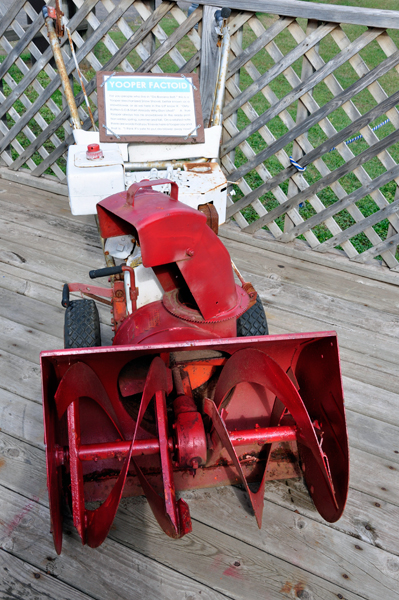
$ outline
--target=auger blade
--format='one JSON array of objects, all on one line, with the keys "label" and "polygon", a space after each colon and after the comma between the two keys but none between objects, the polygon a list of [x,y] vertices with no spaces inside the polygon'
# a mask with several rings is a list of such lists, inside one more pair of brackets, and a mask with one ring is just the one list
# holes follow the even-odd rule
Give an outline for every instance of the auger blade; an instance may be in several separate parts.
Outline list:
[{"label": "auger blade", "polygon": [[102,505],[97,509],[93,511],[88,511],[87,542],[91,547],[96,547],[100,545],[107,536],[114,520],[121,498],[126,479],[139,426],[146,409],[151,400],[155,395],[166,391],[167,385],[166,368],[162,360],[158,358],[154,358],[149,369],[145,384],[140,408],[139,417],[136,423],[135,428],[128,455],[125,459],[124,464],[116,483],[108,497]]},{"label": "auger blade", "polygon": [[165,397],[168,387],[166,366],[161,359],[156,357],[151,364],[148,380],[152,372],[156,372],[158,376],[157,383],[151,390],[153,395],[146,394],[147,384],[142,397],[136,425],[136,431],[140,424],[151,400],[155,394],[156,411],[161,464],[164,493],[163,499],[154,490],[141,470],[136,461],[134,461],[135,468],[145,495],[158,522],[165,533],[171,537],[178,538],[191,531],[191,521],[186,503],[182,500],[176,501],[172,462],[168,445],[167,414]]},{"label": "auger blade", "polygon": [[[220,375],[215,391],[214,400],[217,408],[227,410],[232,397],[230,393],[235,386],[243,382],[247,382],[260,385],[271,391],[282,405],[286,408],[298,427],[298,436],[297,440],[302,461],[302,469],[311,494],[319,511],[330,517],[326,520],[337,520],[341,515],[345,504],[346,494],[343,501],[337,498],[336,487],[339,482],[339,477],[333,477],[329,464],[336,460],[335,452],[327,454],[322,447],[322,443],[319,439],[312,418],[315,420],[314,410],[311,418],[302,398],[292,381],[275,360],[260,350],[253,348],[247,348],[238,351],[227,361]],[[326,446],[330,451],[335,445],[331,443],[336,436],[328,419],[323,404],[318,402],[316,397],[314,401],[314,407],[321,407],[324,417],[317,421],[318,426],[325,424],[323,443],[328,440]],[[260,487],[256,494],[250,491],[245,480],[242,481],[246,486],[260,527],[265,479],[263,475]],[[346,439],[346,427],[344,422],[336,425],[340,431],[344,431],[343,440]],[[230,443],[231,449],[227,444],[226,448],[231,456],[234,451]],[[344,455],[345,448],[338,445],[340,453]],[[314,360],[318,354],[314,351]],[[301,390],[300,377],[298,383]],[[242,470],[239,477],[243,477]],[[316,393],[316,388],[311,390]],[[309,362],[306,369],[309,370]]]}]

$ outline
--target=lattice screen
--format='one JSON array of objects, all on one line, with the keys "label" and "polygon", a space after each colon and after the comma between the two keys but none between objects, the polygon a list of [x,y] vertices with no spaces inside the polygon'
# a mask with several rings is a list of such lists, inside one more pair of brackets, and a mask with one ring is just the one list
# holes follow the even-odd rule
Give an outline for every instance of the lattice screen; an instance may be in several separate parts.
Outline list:
[{"label": "lattice screen", "polygon": [[[62,182],[65,178],[65,153],[69,144],[73,143],[68,109],[63,107],[61,95],[61,83],[57,73],[50,63],[52,52],[50,48],[41,53],[35,42],[38,36],[46,36],[46,29],[42,15],[38,15],[26,0],[16,0],[12,10],[2,17],[0,24],[0,42],[7,55],[0,65],[0,78],[3,82],[0,94],[0,156],[9,169],[16,170],[25,167],[36,177],[50,171]],[[164,1],[155,11],[150,7],[155,3],[130,0],[122,0],[116,7],[112,0],[73,0],[78,10],[69,22],[78,62],[83,73],[85,86],[96,119],[97,94],[95,73],[100,70],[155,72],[170,71],[192,72],[199,64],[201,39],[196,26],[202,20],[202,8],[198,9],[188,17],[175,2]],[[79,80],[70,51],[66,35],[62,47],[64,60],[72,81],[80,116],[85,128],[90,129],[90,122]],[[6,31],[12,29],[19,40],[14,47],[7,38]],[[87,24],[89,33],[84,40],[79,30],[83,21]],[[135,9],[134,20],[127,21],[123,16],[128,9]],[[28,16],[33,24],[27,29],[22,26]],[[108,16],[99,20],[95,14],[101,11]]]},{"label": "lattice screen", "polygon": [[[399,211],[399,148],[397,143],[399,90],[399,13],[392,13],[391,29],[361,26],[364,11],[359,10],[359,25],[348,25],[315,20],[323,5],[304,3],[295,16],[271,16],[267,0],[252,0],[244,6],[257,5],[245,13],[239,0],[230,0],[235,9],[229,23],[232,41],[224,111],[224,137],[221,149],[221,162],[235,195],[230,196],[228,214],[246,232],[253,235],[263,227],[276,239],[286,243],[300,236],[317,252],[340,247],[351,260],[363,262],[379,256],[392,270],[398,270]],[[188,17],[175,1],[163,0],[154,11],[154,1],[122,0],[115,6],[112,0],[73,0],[77,10],[69,25],[95,118],[97,105],[95,74],[98,70],[190,72],[196,70],[200,72],[202,99],[214,93],[205,68],[215,70],[215,47],[204,62],[205,48],[216,44],[204,38],[204,31],[212,29],[214,8],[202,5]],[[52,50],[39,51],[36,39],[46,35],[42,16],[37,14],[26,0],[15,0],[13,7],[0,19],[0,42],[4,51],[0,61],[0,157],[9,170],[23,170],[37,177],[53,174],[60,182],[65,180],[65,152],[72,139],[68,109],[63,102],[60,79],[51,62]],[[87,129],[91,126],[66,38],[62,52],[72,81],[81,119]],[[288,6],[302,4],[281,0],[286,15]],[[136,10],[133,21],[126,18],[126,10]],[[373,11],[376,23],[381,24],[380,11]],[[290,156],[302,167],[302,171],[291,165]],[[342,13],[340,7],[326,7],[331,12]],[[23,26],[28,16],[33,21],[30,27]],[[364,136],[350,144],[344,142],[360,135]],[[264,6],[264,14],[255,11]],[[307,19],[296,18],[303,13]]]},{"label": "lattice screen", "polygon": [[[335,247],[342,248],[351,260],[364,262],[379,254],[391,269],[399,269],[396,247],[399,242],[399,197],[396,184],[399,180],[398,111],[396,106],[399,102],[399,50],[385,29],[346,27],[336,23],[306,22],[289,17],[259,18],[251,13],[243,13],[235,18],[237,30],[233,37],[224,118],[225,138],[221,149],[222,163],[236,191],[228,209],[228,216],[234,218],[243,231],[253,234],[264,227],[277,239],[286,242],[302,235],[312,249],[322,252]],[[302,172],[291,164],[289,156],[307,170]],[[350,145],[344,142],[358,136],[364,136]],[[387,120],[386,124],[373,131],[372,127]]]}]

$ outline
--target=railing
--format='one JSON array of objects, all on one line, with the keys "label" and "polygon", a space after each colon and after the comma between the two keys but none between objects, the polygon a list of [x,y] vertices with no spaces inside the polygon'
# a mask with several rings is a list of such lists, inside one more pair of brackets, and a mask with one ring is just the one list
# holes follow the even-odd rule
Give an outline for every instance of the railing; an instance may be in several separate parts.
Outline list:
[{"label": "railing", "polygon": [[[229,24],[232,41],[224,111],[224,133],[220,158],[229,182],[230,196],[227,216],[252,237],[261,233],[284,243],[300,238],[317,253],[339,248],[351,261],[365,263],[378,256],[392,271],[399,271],[397,247],[399,240],[399,147],[397,143],[399,90],[399,12],[320,4],[290,0],[245,0],[218,0],[218,5],[233,8]],[[68,21],[95,117],[97,104],[95,72],[99,70],[199,72],[204,118],[209,119],[218,65],[213,19],[215,8],[206,0],[188,17],[175,1],[163,1],[155,10],[153,1],[122,0],[116,7],[111,0],[74,0],[78,12]],[[17,0],[0,22],[0,41],[7,54],[0,66],[0,76],[3,86],[0,109],[0,155],[10,172],[21,170],[35,177],[55,176],[61,183],[65,178],[65,152],[72,139],[68,109],[62,103],[60,78],[49,62],[52,56],[50,48],[41,53],[32,40],[40,33],[45,36],[44,20],[23,0]],[[91,126],[66,38],[62,46],[84,128]],[[34,21],[27,30],[14,19],[22,10]],[[84,40],[78,30],[84,20],[93,32]],[[133,24],[124,18],[125,12],[133,7],[137,12]],[[6,37],[11,27],[19,38],[13,47]],[[95,15],[100,4],[106,16],[101,20]],[[30,55],[36,60],[30,67]]]}]

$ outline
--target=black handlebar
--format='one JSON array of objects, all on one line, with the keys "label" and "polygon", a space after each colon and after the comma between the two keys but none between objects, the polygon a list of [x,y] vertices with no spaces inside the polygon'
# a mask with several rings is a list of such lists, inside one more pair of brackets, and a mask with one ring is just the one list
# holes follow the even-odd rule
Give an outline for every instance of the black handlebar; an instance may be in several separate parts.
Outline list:
[{"label": "black handlebar", "polygon": [[120,274],[123,272],[122,267],[124,265],[119,265],[121,266],[109,267],[90,271],[88,276],[92,279]]}]

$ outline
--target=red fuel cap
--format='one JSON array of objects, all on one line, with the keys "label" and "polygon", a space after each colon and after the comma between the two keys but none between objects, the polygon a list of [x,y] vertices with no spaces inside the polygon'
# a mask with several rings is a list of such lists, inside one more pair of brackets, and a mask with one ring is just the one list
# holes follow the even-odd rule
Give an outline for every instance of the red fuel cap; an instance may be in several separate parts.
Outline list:
[{"label": "red fuel cap", "polygon": [[87,146],[86,157],[89,160],[95,160],[104,158],[104,156],[103,152],[100,148],[99,144],[92,143]]}]

